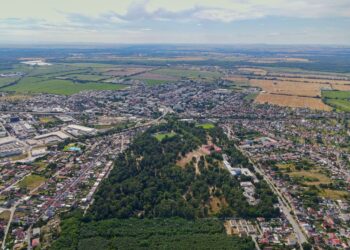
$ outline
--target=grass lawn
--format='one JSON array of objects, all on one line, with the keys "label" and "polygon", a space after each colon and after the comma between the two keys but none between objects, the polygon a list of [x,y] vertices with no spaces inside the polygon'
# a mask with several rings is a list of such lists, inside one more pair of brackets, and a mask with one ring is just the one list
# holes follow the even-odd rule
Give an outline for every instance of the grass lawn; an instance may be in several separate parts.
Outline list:
[{"label": "grass lawn", "polygon": [[168,133],[158,133],[153,136],[159,141],[161,141],[165,139],[166,138],[170,138],[175,136],[176,134],[175,132],[172,132]]},{"label": "grass lawn", "polygon": [[10,218],[11,212],[7,210],[0,213],[0,220],[2,220],[6,222],[8,222]]},{"label": "grass lawn", "polygon": [[304,184],[307,185],[311,185],[330,184],[332,180],[325,175],[321,173],[317,170],[313,170],[307,171],[301,170],[303,171],[297,171],[289,173],[288,175],[295,178],[300,178],[302,179]]},{"label": "grass lawn", "polygon": [[321,193],[320,191],[320,196],[322,196],[322,197],[334,200],[337,200],[347,198],[349,197],[349,193],[346,191],[336,190],[326,189],[322,189]]},{"label": "grass lawn", "polygon": [[70,95],[86,90],[118,90],[123,88],[126,86],[122,85],[105,83],[75,83],[69,80],[62,80],[54,79],[50,80],[32,77],[27,77],[20,81],[15,85],[4,88],[3,90],[8,91],[14,91],[18,93],[44,93],[64,95]]},{"label": "grass lawn", "polygon": [[198,126],[196,127],[200,127],[206,130],[212,129],[215,128],[215,125],[211,123],[207,123],[203,124],[196,125]]},{"label": "grass lawn", "polygon": [[40,117],[39,120],[40,122],[46,124],[47,123],[56,121],[57,120],[53,117]]},{"label": "grass lawn", "polygon": [[45,178],[41,176],[35,175],[31,174],[33,175],[26,176],[23,180],[18,183],[18,186],[21,188],[25,188],[30,190],[31,191],[33,190],[45,182],[46,179]]},{"label": "grass lawn", "polygon": [[256,93],[250,93],[252,94],[248,94],[248,95],[244,97],[244,100],[251,101],[251,100],[255,100],[255,98],[256,98],[258,94]]}]

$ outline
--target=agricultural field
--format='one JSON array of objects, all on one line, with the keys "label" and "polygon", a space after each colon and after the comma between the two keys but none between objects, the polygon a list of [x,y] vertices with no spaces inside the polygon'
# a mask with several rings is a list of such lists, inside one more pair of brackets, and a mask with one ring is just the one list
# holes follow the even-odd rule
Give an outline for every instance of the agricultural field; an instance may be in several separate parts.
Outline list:
[{"label": "agricultural field", "polygon": [[85,83],[75,83],[69,80],[65,80],[53,79],[49,80],[38,78],[31,77],[27,77],[20,81],[15,85],[10,86],[1,90],[8,91],[13,91],[17,93],[46,93],[64,95],[70,95],[86,90],[118,90],[123,88],[126,86],[116,84],[102,83],[91,82]]},{"label": "agricultural field", "polygon": [[45,178],[44,177],[32,174],[33,175],[26,176],[23,180],[18,183],[18,185],[20,188],[24,188],[29,190],[32,191],[36,188],[38,187],[45,182]]},{"label": "agricultural field", "polygon": [[307,96],[312,97],[321,96],[321,89],[329,87],[327,84],[311,83],[294,82],[286,81],[263,80],[256,79],[252,79],[249,83],[253,86],[259,87],[264,91],[268,93],[288,95],[297,96]]},{"label": "agricultural field", "polygon": [[260,93],[255,100],[256,103],[263,104],[267,103],[270,104],[274,105],[285,106],[295,108],[308,108],[317,110],[330,111],[332,110],[332,108],[321,101],[323,100],[319,98],[307,97],[294,96],[284,95],[280,95],[265,93]]},{"label": "agricultural field", "polygon": [[337,110],[339,111],[350,112],[350,91],[323,91],[322,94],[322,96],[324,100],[324,102],[333,107]]},{"label": "agricultural field", "polygon": [[220,77],[220,73],[207,71],[194,70],[180,69],[171,68],[167,68],[165,69],[159,69],[152,71],[152,73],[174,77],[179,78],[199,79],[210,80],[216,79]]}]

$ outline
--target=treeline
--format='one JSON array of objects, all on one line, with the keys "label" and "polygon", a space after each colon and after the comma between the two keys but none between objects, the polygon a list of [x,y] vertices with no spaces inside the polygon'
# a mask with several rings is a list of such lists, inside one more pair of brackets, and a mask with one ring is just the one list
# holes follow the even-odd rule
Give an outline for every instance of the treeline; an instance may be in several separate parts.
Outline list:
[{"label": "treeline", "polygon": [[62,224],[62,232],[60,238],[52,245],[51,249],[56,250],[72,250],[121,249],[221,249],[244,250],[254,249],[254,244],[249,238],[227,237],[221,221],[214,219],[190,221],[181,218],[161,219],[130,219],[126,220],[116,219],[105,220],[96,222],[84,222],[80,215],[75,216],[65,219]]}]

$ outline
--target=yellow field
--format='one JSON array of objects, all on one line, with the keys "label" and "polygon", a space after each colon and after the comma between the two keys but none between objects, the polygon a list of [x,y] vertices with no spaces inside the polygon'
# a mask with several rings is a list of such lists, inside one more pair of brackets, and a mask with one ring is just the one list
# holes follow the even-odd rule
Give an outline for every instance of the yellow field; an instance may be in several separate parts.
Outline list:
[{"label": "yellow field", "polygon": [[260,87],[261,88],[268,93],[281,94],[301,96],[308,96],[312,97],[321,96],[321,89],[324,88],[329,88],[329,85],[325,84],[315,83],[307,83],[297,82],[285,81],[263,80],[257,79],[253,79],[249,81],[252,86]]},{"label": "yellow field", "polygon": [[280,95],[265,93],[260,93],[255,100],[256,103],[265,104],[263,103],[268,103],[274,105],[285,106],[295,108],[308,108],[318,110],[330,111],[333,109],[327,105],[323,103],[321,99],[309,97],[290,96],[284,95]]}]

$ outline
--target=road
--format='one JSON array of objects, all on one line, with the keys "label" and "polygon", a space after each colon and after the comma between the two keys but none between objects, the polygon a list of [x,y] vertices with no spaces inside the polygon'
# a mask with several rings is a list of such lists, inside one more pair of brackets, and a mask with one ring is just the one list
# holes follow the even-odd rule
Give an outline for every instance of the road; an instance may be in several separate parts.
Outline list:
[{"label": "road", "polygon": [[[249,155],[243,150],[236,145],[235,144],[236,149],[240,151],[249,161],[253,166],[256,172],[260,174],[268,184],[273,192],[277,195],[280,206],[284,214],[289,222],[292,226],[297,238],[299,244],[302,248],[302,243],[308,242],[307,241],[307,239],[302,230],[299,224],[292,215],[291,213],[293,209],[289,203],[287,202],[285,198],[275,185],[272,179],[271,179],[265,174],[260,165],[256,164],[252,159],[250,155]],[[233,134],[230,127],[225,125],[224,129],[229,139],[232,139],[233,135]]]}]

